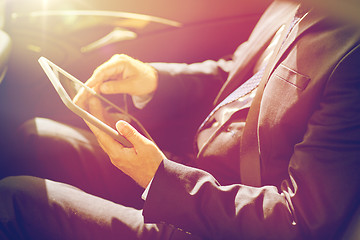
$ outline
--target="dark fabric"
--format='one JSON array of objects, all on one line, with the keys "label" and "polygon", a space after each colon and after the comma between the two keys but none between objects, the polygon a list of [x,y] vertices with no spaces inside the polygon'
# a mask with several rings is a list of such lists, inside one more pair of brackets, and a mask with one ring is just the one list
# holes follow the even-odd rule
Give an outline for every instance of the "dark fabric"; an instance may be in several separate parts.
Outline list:
[{"label": "dark fabric", "polygon": [[181,239],[196,239],[185,232],[170,225],[164,224],[144,224],[142,211],[115,203],[86,193],[72,186],[48,180],[25,176],[19,176],[17,177],[9,177],[0,181],[0,233],[1,239],[8,240],[22,239],[27,240],[33,239],[35,240],[64,239],[68,240],[91,239],[97,240],[102,239],[127,239],[131,240],[138,239],[147,239],[151,240],[162,239],[177,239],[182,235]]},{"label": "dark fabric", "polygon": [[[140,197],[142,193],[143,189],[136,184],[131,178],[124,174],[111,164],[110,159],[102,150],[98,144],[96,139],[91,132],[60,123],[47,119],[39,118],[35,118],[24,123],[17,133],[17,144],[22,147],[15,155],[12,163],[8,163],[7,172],[3,175],[29,175],[70,184],[87,192],[109,200],[137,208],[142,208],[143,202]],[[114,189],[119,189],[119,191],[114,191]]]},{"label": "dark fabric", "polygon": [[153,224],[144,224],[142,213],[143,200],[140,198],[143,191],[135,182],[112,165],[106,154],[101,150],[95,138],[90,132],[53,121],[48,119],[36,118],[25,123],[18,132],[18,143],[23,147],[6,166],[0,166],[0,170],[3,176],[20,175],[31,175],[36,177],[23,176],[3,178],[0,182],[0,239],[35,239],[120,239],[197,239],[195,236],[171,225],[163,223]]},{"label": "dark fabric", "polygon": [[[356,66],[360,61],[360,52],[359,48],[360,34],[357,27],[330,20],[316,10],[312,10],[293,28],[273,64],[271,74],[266,81],[261,101],[255,114],[258,119],[254,133],[259,147],[255,149],[260,157],[261,171],[255,171],[246,165],[244,170],[261,176],[261,188],[250,187],[248,182],[239,181],[233,185],[222,185],[222,177],[213,176],[198,169],[191,169],[165,161],[155,177],[144,208],[144,215],[147,222],[166,221],[203,237],[219,239],[333,239],[339,237],[360,202],[359,182],[360,157],[360,111],[358,103],[360,99],[360,69]],[[198,156],[198,168],[206,169],[208,162],[228,163],[235,169],[241,161],[238,152],[249,150],[239,146],[248,140],[244,137],[237,144],[241,150],[229,152],[229,135],[226,127],[240,119],[235,118],[223,126],[211,140],[207,142],[205,149]],[[256,28],[246,44],[255,47],[264,32],[272,29],[260,24]],[[284,9],[280,1],[273,4],[260,22],[271,22],[271,16],[279,16],[275,21],[286,20],[278,15],[278,8]],[[230,92],[232,87],[242,81],[233,76],[243,76],[243,73],[231,73],[223,92]],[[240,46],[234,56],[246,55],[247,51]],[[233,63],[241,69],[243,61]],[[262,39],[261,46],[269,41]],[[247,122],[254,120],[248,117]],[[223,154],[230,152],[234,155]]]},{"label": "dark fabric", "polygon": [[[168,160],[165,160],[158,170],[151,186],[147,200],[145,203],[143,213],[145,217],[145,222],[156,222],[165,221],[169,223],[174,224],[185,230],[195,233],[203,238],[218,239],[310,239],[296,225],[292,225],[292,218],[287,214],[288,206],[286,200],[279,194],[277,189],[273,186],[258,188],[251,188],[247,186],[236,184],[223,186],[212,176],[204,171],[178,164]],[[166,189],[166,194],[160,193]],[[257,218],[264,218],[259,222]]]}]

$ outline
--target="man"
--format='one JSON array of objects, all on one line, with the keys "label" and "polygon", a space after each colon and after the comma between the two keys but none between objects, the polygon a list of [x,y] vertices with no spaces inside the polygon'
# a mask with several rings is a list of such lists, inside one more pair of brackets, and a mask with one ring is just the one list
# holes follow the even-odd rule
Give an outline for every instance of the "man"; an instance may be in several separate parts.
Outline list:
[{"label": "man", "polygon": [[[202,239],[330,239],[340,237],[348,221],[359,204],[360,163],[359,159],[360,129],[360,70],[356,65],[360,57],[359,43],[360,33],[354,26],[332,20],[316,10],[291,2],[275,1],[264,14],[248,40],[235,51],[232,60],[208,61],[193,65],[163,63],[148,65],[127,56],[117,55],[97,69],[86,85],[106,94],[128,93],[133,96],[135,104],[142,108],[139,114],[157,116],[150,120],[153,124],[166,117],[177,118],[180,112],[195,113],[211,99],[213,93],[217,91],[216,106],[201,125],[196,136],[197,156],[194,163],[198,168],[189,167],[166,159],[165,154],[152,142],[141,135],[129,123],[118,121],[115,128],[132,143],[133,148],[125,148],[113,139],[90,124],[90,128],[114,165],[145,189],[143,210],[137,210],[99,198],[67,185],[30,177],[7,178],[0,183],[0,197],[1,235],[36,238],[105,239],[189,239],[198,237]],[[80,95],[77,103],[102,119],[107,117],[100,103],[95,99]]]}]

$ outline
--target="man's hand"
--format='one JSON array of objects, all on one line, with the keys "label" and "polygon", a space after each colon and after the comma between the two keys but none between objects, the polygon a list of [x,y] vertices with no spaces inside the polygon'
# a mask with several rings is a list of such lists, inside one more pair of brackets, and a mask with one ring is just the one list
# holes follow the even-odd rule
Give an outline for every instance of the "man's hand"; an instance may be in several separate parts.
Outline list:
[{"label": "man's hand", "polygon": [[85,84],[91,88],[99,85],[100,92],[106,94],[115,94],[124,93],[136,96],[140,96],[150,94],[156,90],[158,82],[158,78],[156,70],[147,64],[123,54],[117,54],[96,69],[90,79]]},{"label": "man's hand", "polygon": [[[165,156],[153,142],[143,136],[127,122],[120,121],[116,123],[117,131],[133,144],[133,148],[126,148],[110,136],[88,122],[86,122],[89,127],[96,137],[101,147],[108,155],[115,166],[135,180],[139,185],[145,188],[154,176],[160,164]],[[100,66],[95,70],[92,76],[85,84],[96,92],[108,94],[128,93],[132,95],[145,95],[151,93],[157,89],[157,74],[155,69],[148,65],[125,55],[114,55],[111,59]],[[82,88],[74,99],[74,101],[77,105],[88,111],[100,120],[111,125],[112,119],[102,105],[100,99],[92,96]]]},{"label": "man's hand", "polygon": [[[93,132],[102,148],[108,155],[115,166],[135,180],[139,185],[145,188],[154,176],[160,164],[165,157],[165,156],[153,142],[141,135],[138,131],[125,121],[117,121],[116,126],[119,133],[132,143],[133,147],[131,148],[126,148],[110,136],[89,123],[87,123],[91,130]],[[101,120],[106,119],[106,113],[101,104],[100,100],[94,97],[89,100],[89,112]]]}]

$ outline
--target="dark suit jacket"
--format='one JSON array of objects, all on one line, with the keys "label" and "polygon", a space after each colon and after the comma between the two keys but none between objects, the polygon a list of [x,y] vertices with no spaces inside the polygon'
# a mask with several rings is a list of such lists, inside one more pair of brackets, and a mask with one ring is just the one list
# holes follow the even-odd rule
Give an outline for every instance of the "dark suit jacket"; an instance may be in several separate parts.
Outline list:
[{"label": "dark suit jacket", "polygon": [[[167,222],[203,238],[218,239],[331,239],[339,235],[353,211],[359,203],[360,191],[360,69],[358,65],[360,61],[359,31],[355,27],[329,20],[312,9],[291,32],[274,62],[270,63],[273,69],[263,92],[259,109],[249,109],[257,115],[256,133],[261,169],[242,169],[260,175],[261,187],[253,187],[241,177],[237,168],[241,160],[240,143],[246,142],[247,138],[239,139],[227,149],[227,142],[230,138],[224,127],[197,158],[206,166],[206,161],[217,162],[217,167],[221,168],[222,163],[226,163],[230,178],[226,179],[226,172],[217,173],[219,181],[205,171],[164,160],[153,179],[143,212],[146,222]],[[293,3],[276,1],[268,9],[258,23],[248,41],[237,48],[232,60],[208,61],[196,64],[153,64],[159,70],[160,86],[152,101],[144,110],[158,113],[159,118],[154,117],[154,121],[184,110],[192,113],[210,101],[223,83],[217,101],[225,97],[250,76],[258,57],[295,7]],[[227,126],[237,121],[232,118]],[[235,183],[224,186],[224,182]],[[160,113],[157,109],[168,111]]]}]

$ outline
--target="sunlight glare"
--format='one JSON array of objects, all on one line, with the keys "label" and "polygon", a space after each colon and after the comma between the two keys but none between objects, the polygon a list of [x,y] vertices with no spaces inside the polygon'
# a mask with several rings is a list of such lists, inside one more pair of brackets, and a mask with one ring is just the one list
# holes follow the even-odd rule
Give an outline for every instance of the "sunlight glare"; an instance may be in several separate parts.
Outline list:
[{"label": "sunlight glare", "polygon": [[42,0],[42,10],[47,10],[47,8],[48,10],[49,0]]}]

